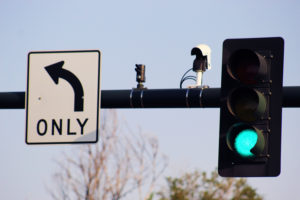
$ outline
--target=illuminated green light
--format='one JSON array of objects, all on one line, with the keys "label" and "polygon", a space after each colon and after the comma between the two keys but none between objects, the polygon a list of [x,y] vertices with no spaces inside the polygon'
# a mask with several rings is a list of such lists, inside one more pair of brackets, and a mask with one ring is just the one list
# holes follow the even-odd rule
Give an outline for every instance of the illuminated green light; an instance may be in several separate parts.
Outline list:
[{"label": "illuminated green light", "polygon": [[234,146],[238,154],[246,158],[253,157],[254,155],[251,151],[252,148],[256,145],[258,137],[256,131],[255,131],[251,129],[245,129],[239,133],[235,139],[234,144]]}]

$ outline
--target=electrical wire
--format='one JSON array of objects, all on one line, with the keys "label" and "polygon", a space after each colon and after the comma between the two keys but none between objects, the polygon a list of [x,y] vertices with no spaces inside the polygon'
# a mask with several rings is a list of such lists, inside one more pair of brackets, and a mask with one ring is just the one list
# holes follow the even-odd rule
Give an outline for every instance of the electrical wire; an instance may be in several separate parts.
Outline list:
[{"label": "electrical wire", "polygon": [[187,70],[183,75],[180,82],[180,89],[182,89],[182,85],[184,81],[188,80],[192,80],[196,82],[196,76],[191,76],[193,75],[185,76],[194,68],[190,68],[192,69]]}]

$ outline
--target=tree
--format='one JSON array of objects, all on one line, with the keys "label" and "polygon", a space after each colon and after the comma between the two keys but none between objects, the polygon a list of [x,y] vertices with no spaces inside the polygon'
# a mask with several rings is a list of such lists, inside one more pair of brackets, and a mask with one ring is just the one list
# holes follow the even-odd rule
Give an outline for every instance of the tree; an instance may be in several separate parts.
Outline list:
[{"label": "tree", "polygon": [[158,194],[161,200],[261,200],[263,199],[261,195],[257,194],[256,190],[251,187],[247,182],[246,178],[221,178],[216,171],[212,172],[210,177],[207,176],[207,173],[203,172],[196,171],[192,173],[187,173],[179,178],[174,178],[170,177],[166,178],[168,187],[167,190],[161,190]]},{"label": "tree", "polygon": [[150,199],[153,193],[155,183],[160,174],[163,172],[167,164],[167,160],[165,156],[159,153],[158,142],[154,137],[148,137],[141,134],[141,130],[135,133],[126,126],[127,131],[124,131],[124,127],[118,122],[116,112],[112,110],[101,117],[100,138],[98,144],[77,146],[71,155],[64,153],[61,160],[57,162],[59,169],[53,176],[56,189],[47,187],[53,199],[66,200],[73,199],[84,200],[119,200],[130,194],[134,193],[138,198],[134,199]]}]

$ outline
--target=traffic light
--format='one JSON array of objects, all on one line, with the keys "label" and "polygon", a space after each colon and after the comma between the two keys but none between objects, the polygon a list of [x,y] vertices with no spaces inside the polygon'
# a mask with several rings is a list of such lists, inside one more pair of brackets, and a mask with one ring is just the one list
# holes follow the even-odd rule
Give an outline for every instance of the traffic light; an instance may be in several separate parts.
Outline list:
[{"label": "traffic light", "polygon": [[284,42],[282,38],[278,37],[274,38],[231,39],[225,40],[223,44],[222,72],[220,118],[219,153],[218,171],[221,176],[228,177],[248,177],[271,176],[278,176],[280,172],[281,134],[282,89],[283,63],[283,51]]}]

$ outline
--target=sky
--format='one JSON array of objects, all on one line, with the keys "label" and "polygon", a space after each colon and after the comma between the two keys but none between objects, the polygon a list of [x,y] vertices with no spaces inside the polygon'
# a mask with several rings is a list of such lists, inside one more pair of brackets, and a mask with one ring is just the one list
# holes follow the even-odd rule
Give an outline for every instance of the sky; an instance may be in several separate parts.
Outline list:
[{"label": "sky", "polygon": [[[221,77],[222,44],[225,39],[232,38],[270,37],[279,36],[285,39],[284,72],[283,86],[300,86],[299,68],[300,2],[295,0],[267,0],[263,1],[251,0],[239,1],[235,0],[219,1],[215,0],[207,1],[198,0],[188,1],[167,0],[163,1],[153,0],[102,1],[55,0],[51,1],[29,0],[0,0],[0,92],[25,91],[27,79],[27,56],[30,51],[53,50],[74,50],[97,49],[102,53],[101,70],[101,90],[130,89],[136,86],[134,64],[146,64],[146,87],[150,89],[178,88],[181,77],[185,71],[191,68],[194,57],[190,55],[191,48],[199,44],[208,44],[212,51],[212,69],[204,74],[204,84],[214,88],[220,87]],[[160,150],[169,157],[169,166],[164,175],[176,176],[184,172],[195,169],[211,171],[217,167],[218,155],[219,109],[205,108],[203,109],[121,109],[117,112],[132,127],[141,127],[144,132],[155,135],[160,143]],[[2,109],[0,113],[1,124],[0,129],[1,142],[0,149],[0,199],[50,199],[44,188],[56,168],[53,160],[60,157],[62,151],[71,151],[74,145],[38,145],[30,146],[25,143],[25,109],[10,110]],[[298,127],[300,108],[284,108],[282,116],[282,147],[281,176],[273,178],[248,178],[249,182],[267,199],[277,200],[284,199],[299,199],[300,160],[298,157],[300,136]]]}]

